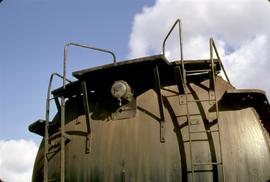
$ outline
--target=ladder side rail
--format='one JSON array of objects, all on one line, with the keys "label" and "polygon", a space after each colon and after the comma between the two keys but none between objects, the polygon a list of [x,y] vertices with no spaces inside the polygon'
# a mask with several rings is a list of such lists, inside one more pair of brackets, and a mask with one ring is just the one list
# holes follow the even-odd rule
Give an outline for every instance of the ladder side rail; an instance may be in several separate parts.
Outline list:
[{"label": "ladder side rail", "polygon": [[[217,130],[219,131],[218,134],[218,138],[220,154],[220,160],[222,171],[222,178],[224,182],[225,180],[224,169],[223,160],[223,156],[221,140],[220,131],[219,114],[219,109],[217,100],[216,91],[216,81],[215,70],[213,58],[213,47],[220,63],[222,64],[220,60],[219,56],[215,47],[215,44],[213,38],[210,38],[210,54],[211,64],[212,74],[214,86],[214,95],[216,112],[217,122]],[[226,75],[228,82],[230,83],[226,74],[225,70],[223,70],[225,75]],[[223,66],[222,67],[222,69],[224,69]]]},{"label": "ladder side rail", "polygon": [[191,131],[191,122],[189,110],[189,103],[187,91],[187,88],[185,88],[185,96],[186,108],[188,127],[189,145],[190,162],[191,163],[190,168],[191,166],[191,181],[193,182],[195,181],[194,164],[192,152],[192,139],[191,134],[192,136]]},{"label": "ladder side rail", "polygon": [[211,44],[211,45],[214,49],[215,53],[217,57],[222,70],[223,70],[224,74],[226,78],[226,79],[230,85],[232,85],[227,74],[223,64],[218,53],[215,43],[213,38],[210,38]]},{"label": "ladder side rail", "polygon": [[[215,72],[216,74],[215,67],[216,69],[213,57],[213,41],[211,40],[214,40],[210,38],[210,73],[209,78],[210,76],[209,81],[209,97],[212,97],[210,96],[215,97],[212,99],[216,101],[215,94],[216,93],[215,90]],[[209,99],[210,101],[210,98]]]},{"label": "ladder side rail", "polygon": [[[50,103],[51,99],[50,99],[52,83],[53,83],[53,79],[56,75],[57,76],[62,79],[64,79],[64,77],[57,73],[52,73],[50,77],[49,82],[47,93],[46,104],[45,121],[44,141],[44,169],[43,180],[44,182],[48,182],[48,159],[47,155],[49,151],[49,133],[48,128],[49,130],[50,111]],[[72,82],[71,81],[67,79],[68,82]]]}]

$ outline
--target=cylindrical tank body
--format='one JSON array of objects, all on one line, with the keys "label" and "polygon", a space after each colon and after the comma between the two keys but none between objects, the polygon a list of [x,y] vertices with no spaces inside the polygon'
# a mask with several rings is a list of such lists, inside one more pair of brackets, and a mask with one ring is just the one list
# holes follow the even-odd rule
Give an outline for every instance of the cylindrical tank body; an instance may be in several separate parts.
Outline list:
[{"label": "cylindrical tank body", "polygon": [[[229,105],[221,102],[227,90],[234,88],[218,76],[215,83],[217,103],[209,91],[209,79],[187,84],[188,94],[179,94],[177,85],[164,86],[161,90],[162,104],[164,115],[164,129],[161,128],[161,112],[159,105],[158,95],[154,88],[146,89],[134,96],[134,102],[132,113],[119,109],[113,109],[114,114],[110,113],[113,108],[109,106],[113,97],[104,95],[96,95],[92,98],[89,90],[89,98],[91,135],[90,143],[87,139],[87,125],[84,112],[82,95],[78,95],[70,98],[66,103],[66,124],[65,129],[70,138],[66,140],[65,157],[65,181],[161,181],[228,181],[268,181],[270,177],[270,159],[269,138],[261,124],[259,116],[253,107],[243,106],[237,103]],[[56,130],[50,137],[50,147],[47,156],[49,160],[48,175],[49,180],[60,181],[60,131]],[[34,182],[43,181],[44,142],[42,142],[39,149],[34,168],[33,177]],[[53,121],[60,123],[59,113]],[[165,142],[161,142],[160,137],[164,134]],[[90,152],[85,152],[89,146]],[[107,88],[109,94],[111,88]],[[206,163],[216,163],[211,165]]]}]

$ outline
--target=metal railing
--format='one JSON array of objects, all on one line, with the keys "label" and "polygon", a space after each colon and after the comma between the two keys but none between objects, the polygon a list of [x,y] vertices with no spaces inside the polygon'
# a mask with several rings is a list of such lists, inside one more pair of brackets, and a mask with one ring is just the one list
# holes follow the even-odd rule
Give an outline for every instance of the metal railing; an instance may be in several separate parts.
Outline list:
[{"label": "metal railing", "polygon": [[[60,165],[61,177],[61,182],[64,182],[65,180],[65,134],[66,136],[65,129],[65,99],[63,95],[61,97],[61,156],[60,160],[61,166]],[[66,75],[67,55],[67,48],[70,46],[72,46],[84,48],[93,50],[107,53],[112,55],[113,59],[113,63],[116,63],[116,58],[115,54],[111,51],[94,47],[77,43],[70,42],[70,43],[65,44],[64,49],[64,53],[63,72],[63,90],[65,90],[66,86]],[[86,120],[88,127],[87,126],[88,130],[89,135],[90,135],[91,127],[90,129],[89,113],[86,113]],[[82,84],[82,89],[83,91],[86,90],[86,84],[84,80]],[[87,94],[85,91],[83,95],[84,97],[84,102],[85,102],[87,98]]]},{"label": "metal railing", "polygon": [[213,48],[216,55],[222,70],[223,71],[226,78],[226,79],[230,85],[232,85],[226,72],[223,64],[218,53],[215,43],[213,38],[210,38],[210,56],[212,61],[213,55]]},{"label": "metal railing", "polygon": [[[50,77],[47,94],[46,103],[45,121],[45,125],[44,138],[44,171],[43,178],[44,182],[48,182],[48,155],[47,157],[49,150],[49,132],[50,108],[50,103],[51,99],[50,97],[51,93],[51,89],[53,81],[53,78],[56,76],[62,79],[64,79],[64,77],[57,73],[52,73]],[[66,79],[66,81],[71,82],[70,80]],[[54,99],[56,99],[55,97]]]},{"label": "metal railing", "polygon": [[[189,94],[190,96],[190,91],[188,91],[187,80],[187,76],[184,63],[183,56],[182,30],[181,26],[181,22],[178,18],[166,36],[163,42],[162,49],[163,55],[165,58],[165,50],[166,42],[169,37],[176,26],[178,23],[179,33],[179,42],[180,40],[179,47],[180,56],[182,71],[181,73],[180,67],[178,67],[182,82],[183,89],[183,93],[185,96],[186,112],[187,121],[188,125],[189,147],[190,163],[192,164],[190,165],[191,171],[191,182],[195,181],[195,171],[194,167],[200,165],[221,165],[222,171],[222,177],[224,182],[225,180],[223,163],[222,150],[220,131],[220,125],[218,121],[219,115],[219,111],[216,93],[216,74],[215,65],[213,57],[213,56],[214,51],[217,57],[218,61],[218,62],[229,84],[231,84],[220,58],[214,41],[213,38],[210,38],[210,69],[208,70],[209,74],[209,99],[196,100],[196,102],[214,101],[215,102],[217,122],[217,128],[219,128],[215,131],[210,131],[213,132],[218,132],[218,139],[220,155],[220,161],[214,161],[203,163],[196,163],[193,158],[192,145],[192,136],[190,136],[194,133],[202,132],[207,133],[206,129],[205,131],[191,132],[191,116],[189,112],[189,103],[195,101],[187,99]],[[210,95],[212,95],[211,97],[215,97],[214,98],[210,98]],[[195,71],[199,71],[201,70],[197,70]],[[180,91],[179,89],[179,93],[180,95]]]},{"label": "metal railing", "polygon": [[179,19],[177,19],[167,34],[163,42],[162,47],[163,56],[166,57],[165,52],[165,50],[166,42],[169,37],[176,26],[178,23],[178,27],[179,33],[178,31],[179,41],[179,51],[181,63],[182,71],[182,78],[184,78],[184,83],[183,87],[185,85],[186,81],[184,75],[185,75],[184,70],[185,70],[183,56],[183,50],[182,35],[182,31],[181,20]]}]

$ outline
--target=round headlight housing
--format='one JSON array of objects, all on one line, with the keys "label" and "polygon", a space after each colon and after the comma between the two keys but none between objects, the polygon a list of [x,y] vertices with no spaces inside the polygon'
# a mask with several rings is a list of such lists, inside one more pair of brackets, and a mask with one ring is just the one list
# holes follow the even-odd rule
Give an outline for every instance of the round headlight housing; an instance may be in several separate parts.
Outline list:
[{"label": "round headlight housing", "polygon": [[118,99],[119,100],[123,99],[130,100],[130,99],[132,96],[131,88],[130,87],[127,82],[126,82],[122,80],[118,80],[120,81],[115,81],[112,86],[111,88],[111,92],[112,96]]}]

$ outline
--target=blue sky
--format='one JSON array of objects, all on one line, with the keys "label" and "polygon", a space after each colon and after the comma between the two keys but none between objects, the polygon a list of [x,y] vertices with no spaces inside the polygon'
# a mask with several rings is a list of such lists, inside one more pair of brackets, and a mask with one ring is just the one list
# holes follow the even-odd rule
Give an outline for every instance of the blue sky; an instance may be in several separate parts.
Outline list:
[{"label": "blue sky", "polygon": [[[224,51],[225,63],[230,67],[235,57],[239,58],[237,50],[245,52],[245,45],[255,43],[261,40],[260,46],[264,46],[264,39],[269,42],[266,26],[269,22],[269,4],[266,0],[255,3],[251,0],[246,3],[240,0],[226,2],[222,0],[218,3],[211,1],[204,3],[194,0],[190,2],[183,0],[161,0],[157,1],[151,0],[116,0],[112,1],[98,0],[79,0],[75,1],[67,0],[23,0],[19,1],[11,0],[4,0],[0,5],[0,80],[1,87],[0,92],[0,139],[33,139],[37,144],[41,138],[27,131],[28,125],[40,118],[44,118],[46,91],[49,77],[52,72],[62,73],[63,51],[64,44],[71,41],[90,45],[111,50],[116,54],[118,60],[147,55],[160,52],[161,42],[165,35],[177,17],[182,19],[184,28],[185,54],[187,58],[199,58],[209,54],[201,44],[208,45],[207,40],[210,36],[216,36],[218,42]],[[71,72],[83,68],[105,64],[111,62],[111,57],[106,55],[76,48],[70,48],[68,56],[68,75],[71,80]],[[227,70],[232,76],[237,77],[235,83],[245,87],[251,87],[243,77],[238,67]],[[270,83],[263,81],[259,88],[265,89],[264,85]],[[244,68],[250,66],[252,59],[243,66]],[[224,13],[212,10],[223,8]],[[173,43],[171,47],[178,47]],[[198,13],[191,16],[192,12]]]},{"label": "blue sky", "polygon": [[[24,0],[20,1],[10,0],[11,1],[4,0],[0,5],[0,64],[1,74],[0,81],[1,85],[0,94],[0,139],[17,139],[22,138],[29,139],[33,139],[37,142],[41,139],[28,131],[27,128],[29,124],[40,118],[44,118],[45,108],[45,101],[49,76],[53,72],[58,72],[62,73],[63,47],[65,43],[72,41],[92,45],[97,47],[109,49],[115,52],[119,60],[126,59],[129,50],[128,45],[129,38],[135,13],[139,13],[144,5],[151,5],[154,1],[144,0],[129,1],[123,0],[106,1],[102,0],[80,1],[67,1],[61,0],[57,1],[47,0]],[[68,73],[71,78],[71,72],[84,67],[89,67],[104,64],[111,61],[110,57],[102,54],[71,48],[69,56]]]},{"label": "blue sky", "polygon": [[[163,39],[170,28],[177,18],[181,18],[183,27],[184,59],[190,59],[209,58],[209,52],[208,41],[210,37],[214,38],[222,60],[231,81],[236,88],[256,88],[265,90],[268,97],[270,96],[270,81],[269,77],[270,59],[270,4],[268,0],[137,0],[56,0],[3,0],[0,4],[0,178],[7,182],[18,181],[30,181],[34,160],[41,137],[28,131],[28,125],[40,118],[45,119],[45,102],[48,83],[50,74],[54,72],[62,73],[64,44],[71,41],[90,45],[111,50],[116,54],[118,60],[122,60],[160,53]],[[73,47],[68,49],[68,78],[72,80],[71,73],[82,68],[97,66],[111,62],[111,56]],[[178,43],[174,38],[168,41],[166,53],[169,59],[177,59]],[[53,88],[60,86],[57,81]]]}]

